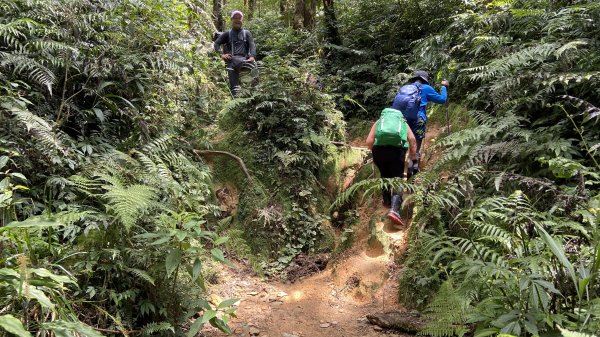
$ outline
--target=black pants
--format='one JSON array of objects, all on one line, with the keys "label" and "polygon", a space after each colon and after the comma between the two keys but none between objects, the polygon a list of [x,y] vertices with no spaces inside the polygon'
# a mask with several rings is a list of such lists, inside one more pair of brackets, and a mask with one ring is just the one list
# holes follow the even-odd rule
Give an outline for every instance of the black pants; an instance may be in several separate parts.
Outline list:
[{"label": "black pants", "polygon": [[240,76],[242,71],[250,71],[252,78],[252,86],[256,85],[258,78],[258,69],[254,63],[243,62],[239,61],[235,62],[233,61],[228,64],[226,69],[228,74],[230,91],[234,97],[239,93],[240,87]]},{"label": "black pants", "polygon": [[[393,146],[373,146],[372,150],[373,160],[380,172],[381,178],[394,178],[398,177],[402,178],[404,175],[404,171],[405,149]],[[383,192],[383,203],[387,206],[391,205],[391,199],[394,192],[390,189],[385,189]]]}]

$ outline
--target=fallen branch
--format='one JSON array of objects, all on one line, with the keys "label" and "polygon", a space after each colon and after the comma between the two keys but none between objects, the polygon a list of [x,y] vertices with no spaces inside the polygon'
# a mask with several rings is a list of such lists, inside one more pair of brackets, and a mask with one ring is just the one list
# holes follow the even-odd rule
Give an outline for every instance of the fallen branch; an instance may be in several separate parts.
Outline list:
[{"label": "fallen branch", "polygon": [[224,151],[204,150],[193,150],[194,153],[199,156],[208,155],[223,155],[228,156],[236,160],[250,182],[252,180],[248,170],[245,164],[241,158],[229,152]]},{"label": "fallen branch", "polygon": [[388,312],[386,313],[369,314],[366,316],[370,324],[379,326],[385,329],[393,329],[411,333],[417,333],[422,330],[425,325],[429,322],[429,320],[417,313],[395,312]]},{"label": "fallen branch", "polygon": [[358,150],[367,151],[369,151],[369,149],[365,147],[361,147],[353,146],[349,144],[343,142],[335,141],[331,141],[331,144],[338,146],[342,146],[347,147]]},{"label": "fallen branch", "polygon": [[106,329],[100,328],[94,328],[96,327],[92,328],[97,331],[102,332],[116,334],[121,334],[126,336],[130,334],[136,334],[141,332],[141,330],[135,330],[127,331]]}]

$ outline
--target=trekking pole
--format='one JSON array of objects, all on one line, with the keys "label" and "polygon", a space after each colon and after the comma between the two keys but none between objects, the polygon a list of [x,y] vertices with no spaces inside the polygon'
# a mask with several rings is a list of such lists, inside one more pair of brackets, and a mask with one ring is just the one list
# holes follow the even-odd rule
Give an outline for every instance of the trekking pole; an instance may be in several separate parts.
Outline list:
[{"label": "trekking pole", "polygon": [[449,103],[447,99],[445,106],[446,106],[446,113],[447,129],[447,134],[450,134],[450,130],[449,115]]}]

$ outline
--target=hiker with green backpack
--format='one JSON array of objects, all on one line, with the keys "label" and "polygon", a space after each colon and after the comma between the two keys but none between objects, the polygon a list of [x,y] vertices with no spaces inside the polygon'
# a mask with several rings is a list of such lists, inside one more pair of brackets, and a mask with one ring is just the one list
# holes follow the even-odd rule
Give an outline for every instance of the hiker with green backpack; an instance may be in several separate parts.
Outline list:
[{"label": "hiker with green backpack", "polygon": [[[372,152],[374,162],[380,172],[381,178],[404,178],[404,167],[406,151],[409,151],[410,164],[417,161],[417,144],[416,139],[405,118],[401,111],[391,108],[387,108],[382,111],[380,118],[373,125],[367,138],[367,146]],[[383,206],[391,208],[387,215],[396,225],[403,225],[400,213],[400,207],[402,203],[402,199],[401,190],[396,193],[390,189],[383,190]]]}]

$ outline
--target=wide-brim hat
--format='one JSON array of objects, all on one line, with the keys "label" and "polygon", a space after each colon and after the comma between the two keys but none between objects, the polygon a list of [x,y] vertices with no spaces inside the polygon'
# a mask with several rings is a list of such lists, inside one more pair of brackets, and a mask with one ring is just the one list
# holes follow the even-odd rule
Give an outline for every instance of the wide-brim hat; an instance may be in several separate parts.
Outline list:
[{"label": "wide-brim hat", "polygon": [[425,82],[425,84],[429,84],[429,74],[425,71],[418,70],[420,71],[415,71],[415,72],[409,82],[411,82],[411,83],[419,79]]}]

